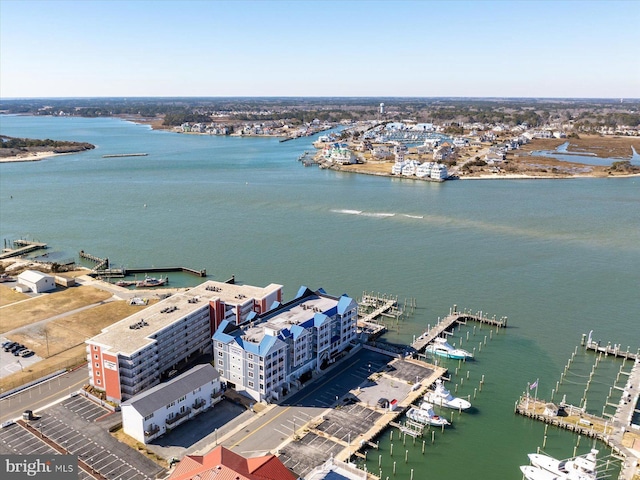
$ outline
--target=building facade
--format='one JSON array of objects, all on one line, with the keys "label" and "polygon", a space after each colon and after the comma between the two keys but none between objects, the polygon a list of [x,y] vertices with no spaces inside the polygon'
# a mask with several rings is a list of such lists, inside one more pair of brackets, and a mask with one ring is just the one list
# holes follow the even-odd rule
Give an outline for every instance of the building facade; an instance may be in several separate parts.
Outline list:
[{"label": "building facade", "polygon": [[264,314],[253,317],[248,324],[240,326],[224,321],[213,334],[214,364],[220,375],[232,388],[245,393],[258,401],[279,399],[294,386],[298,386],[302,375],[322,370],[353,347],[356,341],[357,303],[346,295],[336,297],[328,295],[322,290],[314,292],[302,286],[295,299]]},{"label": "building facade", "polygon": [[177,293],[126,318],[107,327],[99,334],[86,341],[90,385],[105,392],[107,399],[119,403],[175,375],[197,357],[212,351],[211,337],[218,324],[223,321],[235,324],[241,323],[251,316],[263,313],[277,305],[281,298],[281,285],[273,285],[263,288],[208,281],[192,289]]},{"label": "building facade", "polygon": [[167,382],[156,386],[122,403],[121,407],[123,427],[125,433],[144,444],[149,442],[208,409],[221,400],[222,391],[219,375],[210,364],[201,364]]},{"label": "building facade", "polygon": [[18,284],[27,287],[26,291],[30,290],[35,293],[41,293],[53,290],[56,288],[54,277],[38,271],[32,270],[26,270],[17,276]]}]

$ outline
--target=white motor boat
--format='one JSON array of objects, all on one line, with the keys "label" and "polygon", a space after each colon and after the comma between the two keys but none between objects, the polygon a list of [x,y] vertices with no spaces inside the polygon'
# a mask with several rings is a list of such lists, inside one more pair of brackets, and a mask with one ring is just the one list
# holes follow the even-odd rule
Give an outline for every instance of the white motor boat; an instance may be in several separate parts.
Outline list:
[{"label": "white motor boat", "polygon": [[558,460],[550,456],[543,454],[529,454],[528,456],[532,465],[556,476],[550,478],[573,480],[597,480],[597,458],[598,450],[593,449],[587,454],[563,460]]},{"label": "white motor boat", "polygon": [[433,340],[433,342],[426,346],[425,351],[427,353],[431,353],[438,356],[455,359],[462,359],[471,358],[474,356],[467,351],[462,349],[457,349],[448,343],[445,338],[438,337]]},{"label": "white motor boat", "polygon": [[520,469],[524,476],[525,480],[557,480],[563,477],[559,477],[550,472],[534,466],[529,465],[525,466],[520,466]]},{"label": "white motor boat", "polygon": [[431,404],[423,401],[420,407],[411,407],[407,413],[407,418],[416,422],[423,424],[428,424],[436,426],[441,426],[450,425],[450,422],[444,418],[439,416],[435,413]]},{"label": "white motor boat", "polygon": [[443,381],[437,378],[435,390],[429,391],[424,395],[424,401],[443,407],[461,410],[465,410],[471,408],[471,403],[464,399],[452,396],[449,390],[445,388]]}]

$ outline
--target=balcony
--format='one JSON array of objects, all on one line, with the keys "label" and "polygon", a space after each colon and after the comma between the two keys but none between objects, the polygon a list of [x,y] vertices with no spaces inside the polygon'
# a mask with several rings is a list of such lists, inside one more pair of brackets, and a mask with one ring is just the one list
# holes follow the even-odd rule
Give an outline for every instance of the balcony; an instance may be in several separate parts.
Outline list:
[{"label": "balcony", "polygon": [[172,425],[179,421],[181,419],[187,416],[191,413],[191,408],[186,408],[184,412],[175,414],[174,416],[165,420],[166,424],[168,425]]},{"label": "balcony", "polygon": [[206,405],[206,401],[203,399],[198,399],[192,404],[192,408],[195,410],[197,410],[201,408],[205,405]]},{"label": "balcony", "polygon": [[160,427],[157,425],[152,425],[149,429],[144,432],[145,437],[149,437],[154,435],[158,433],[160,431]]}]

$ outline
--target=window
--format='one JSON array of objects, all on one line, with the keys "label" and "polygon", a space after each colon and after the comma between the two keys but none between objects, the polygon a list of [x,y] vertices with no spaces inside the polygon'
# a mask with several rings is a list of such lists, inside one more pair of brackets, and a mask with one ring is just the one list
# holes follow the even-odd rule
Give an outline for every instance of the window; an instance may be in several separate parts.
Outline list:
[{"label": "window", "polygon": [[97,368],[101,367],[100,366],[100,365],[97,361],[95,364],[96,369]]},{"label": "window", "polygon": [[178,402],[184,402],[182,401],[186,400],[186,396],[184,396],[180,397],[177,401]]},{"label": "window", "polygon": [[145,421],[150,419],[154,417],[154,413],[152,413],[144,417],[144,419]]},{"label": "window", "polygon": [[98,356],[98,354],[94,354],[94,358],[96,359],[100,358]]},{"label": "window", "polygon": [[98,348],[95,344],[93,347],[94,350],[98,350]]},{"label": "window", "polygon": [[248,383],[248,387],[251,388],[255,387],[254,386],[254,382],[253,381],[249,381]]},{"label": "window", "polygon": [[219,357],[223,357],[223,353],[222,351],[218,351],[218,355]]},{"label": "window", "polygon": [[255,377],[254,376],[253,372],[249,371],[251,372],[248,372],[248,376],[251,378]]},{"label": "window", "polygon": [[223,343],[219,342],[217,342],[217,347],[219,348],[223,348]]},{"label": "window", "polygon": [[98,386],[99,385],[101,385],[101,381],[99,378],[97,381]]},{"label": "window", "polygon": [[100,376],[100,371],[96,371],[96,376]]},{"label": "window", "polygon": [[254,364],[252,363],[248,363],[248,367],[249,369],[253,369],[254,368]]},{"label": "window", "polygon": [[254,356],[253,358],[253,354],[248,354],[247,356],[249,360],[253,360]]},{"label": "window", "polygon": [[223,369],[219,369],[218,372],[220,375],[224,375],[224,371]]}]

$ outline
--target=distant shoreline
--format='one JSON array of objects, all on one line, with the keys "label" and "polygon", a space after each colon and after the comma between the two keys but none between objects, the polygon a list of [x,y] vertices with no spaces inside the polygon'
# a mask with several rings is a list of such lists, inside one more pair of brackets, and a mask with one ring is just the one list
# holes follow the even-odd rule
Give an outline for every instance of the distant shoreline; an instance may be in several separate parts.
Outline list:
[{"label": "distant shoreline", "polygon": [[8,157],[0,157],[0,163],[32,162],[38,161],[55,156],[68,155],[75,153],[81,153],[79,152],[73,152],[57,153],[53,151],[48,151],[45,152],[28,153],[24,155],[20,155]]}]

